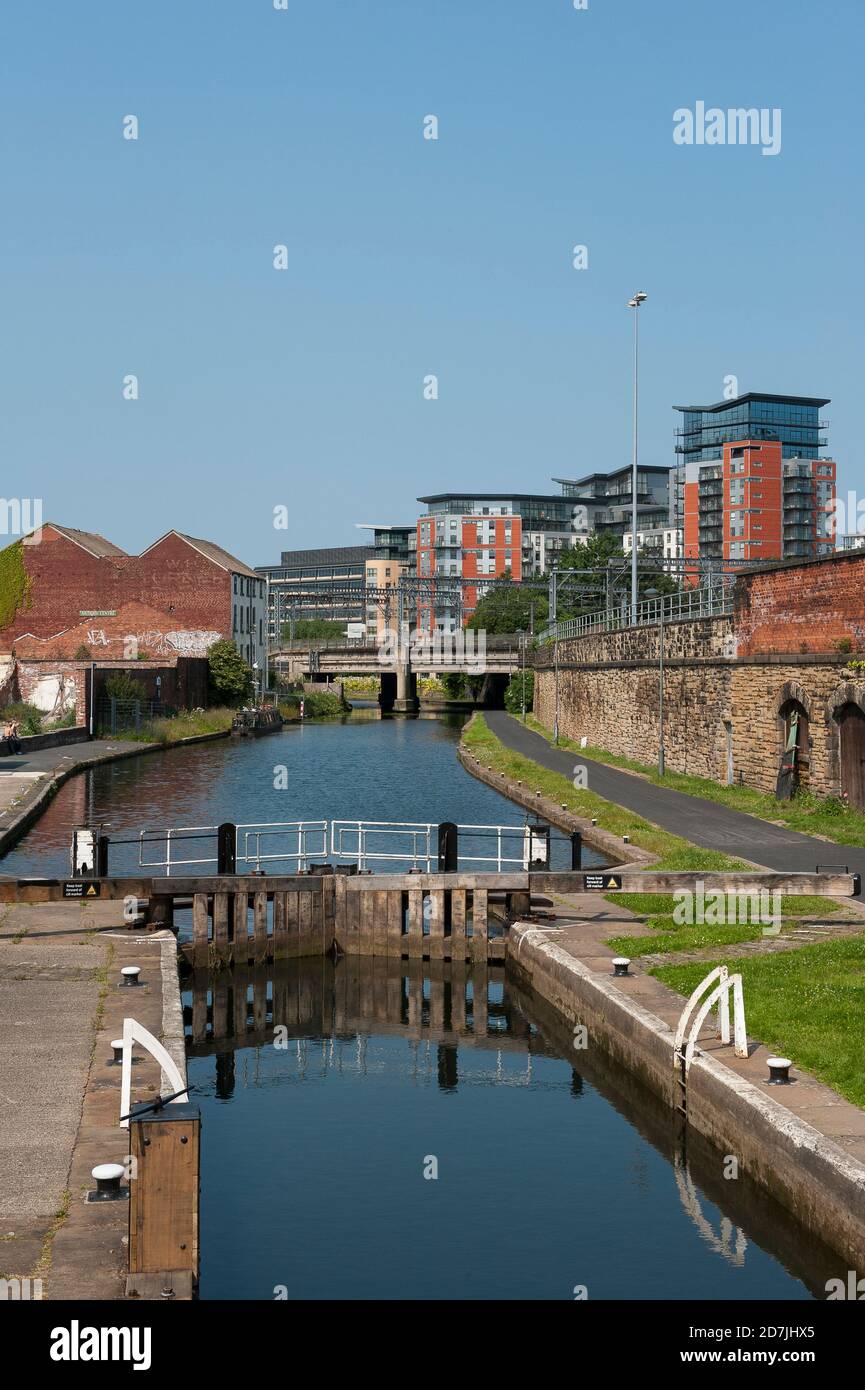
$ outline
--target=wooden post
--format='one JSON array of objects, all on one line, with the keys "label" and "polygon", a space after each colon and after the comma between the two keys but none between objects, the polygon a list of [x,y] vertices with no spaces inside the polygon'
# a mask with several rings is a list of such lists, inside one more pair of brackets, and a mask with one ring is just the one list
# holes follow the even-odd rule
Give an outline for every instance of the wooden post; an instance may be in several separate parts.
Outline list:
[{"label": "wooden post", "polygon": [[208,897],[206,893],[195,893],[193,899],[193,959],[195,965],[204,965],[208,964],[209,944],[209,928]]},{"label": "wooden post", "polygon": [[126,1295],[158,1300],[168,1296],[165,1291],[170,1289],[175,1297],[189,1299],[195,1294],[199,1268],[199,1185],[200,1107],[189,1103],[170,1103],[157,1111],[142,1105],[134,1109],[129,1127],[131,1162],[129,1218],[129,1263]]}]

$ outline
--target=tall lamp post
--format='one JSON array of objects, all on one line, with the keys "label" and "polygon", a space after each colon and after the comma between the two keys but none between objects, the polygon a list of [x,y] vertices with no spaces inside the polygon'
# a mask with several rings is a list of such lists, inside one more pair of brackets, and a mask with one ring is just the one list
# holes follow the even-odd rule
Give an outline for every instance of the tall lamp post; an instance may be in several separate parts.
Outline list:
[{"label": "tall lamp post", "polygon": [[648,588],[646,592],[647,597],[659,597],[659,730],[658,773],[662,778],[665,774],[665,748],[664,744],[665,726],[664,695],[664,628],[663,595],[656,588]]},{"label": "tall lamp post", "polygon": [[637,541],[638,519],[637,493],[638,433],[638,334],[639,308],[647,298],[646,292],[636,292],[628,302],[628,307],[634,310],[634,357],[633,380],[633,435],[632,458],[632,515],[631,620],[635,625],[637,618],[638,589],[637,574]]}]

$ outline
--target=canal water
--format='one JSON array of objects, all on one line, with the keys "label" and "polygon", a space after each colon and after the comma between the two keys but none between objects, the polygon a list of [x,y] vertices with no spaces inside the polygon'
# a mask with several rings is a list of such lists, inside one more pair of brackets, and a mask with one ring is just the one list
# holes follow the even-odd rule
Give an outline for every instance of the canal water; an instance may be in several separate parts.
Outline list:
[{"label": "canal water", "polygon": [[[103,823],[111,839],[110,872],[137,872],[141,849],[131,841],[143,828],[155,832],[170,827],[213,827],[226,820],[242,825],[307,820],[353,820],[523,826],[527,813],[464,771],[455,753],[465,716],[406,719],[380,718],[377,709],[359,709],[343,720],[288,726],[280,733],[253,739],[221,740],[105,764],[67,782],[30,832],[2,861],[2,872],[15,875],[68,874],[71,831],[75,826]],[[569,847],[563,836],[553,836],[552,867],[570,867]],[[215,855],[215,838],[186,841],[185,854]],[[164,854],[164,846],[151,841],[143,852],[152,861]],[[606,861],[586,847],[582,860],[589,868]],[[376,871],[407,870],[409,863],[375,863]],[[379,840],[377,848],[408,850],[408,843]],[[509,855],[522,853],[518,836],[504,846]],[[472,846],[479,853],[492,853],[493,841]],[[215,872],[215,866],[201,866],[188,872]],[[280,871],[293,872],[295,866],[287,863]]]},{"label": "canal water", "polygon": [[219,1299],[667,1299],[803,1299],[819,1294],[842,1261],[814,1247],[788,1215],[742,1178],[726,1182],[722,1155],[690,1137],[686,1151],[673,1113],[601,1055],[574,1051],[568,1027],[542,1001],[519,990],[500,968],[352,959],[289,962],[245,971],[195,972],[184,993],[191,1084],[202,1110],[201,1296]]},{"label": "canal water", "polygon": [[[519,990],[500,968],[354,959],[291,962],[189,978],[184,995],[190,1082],[202,1109],[201,1292],[204,1298],[484,1299],[661,1298],[801,1299],[820,1294],[839,1264],[744,1178],[726,1181],[722,1156],[689,1137],[686,1152],[674,1115],[600,1054],[574,1051],[568,1027],[544,1002]],[[205,744],[103,766],[66,784],[37,824],[1,864],[4,874],[65,874],[72,827],[102,821],[116,843],[147,827],[328,818],[522,824],[521,810],[467,774],[455,759],[461,719],[384,720],[363,711],[342,722],[305,725],[256,740]],[[111,868],[135,868],[137,848],[119,844]]]}]

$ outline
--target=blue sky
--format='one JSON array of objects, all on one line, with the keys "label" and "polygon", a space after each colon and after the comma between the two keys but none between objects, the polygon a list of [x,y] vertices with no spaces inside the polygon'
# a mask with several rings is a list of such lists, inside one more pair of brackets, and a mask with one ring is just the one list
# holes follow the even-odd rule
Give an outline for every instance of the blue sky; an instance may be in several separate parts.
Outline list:
[{"label": "blue sky", "polygon": [[[354,522],[414,521],[417,494],[446,490],[555,490],[549,481],[630,461],[631,291],[649,291],[641,317],[641,458],[649,463],[673,462],[674,405],[720,400],[727,374],[745,389],[831,396],[829,438],[842,486],[863,489],[859,398],[863,373],[859,251],[863,222],[861,66],[865,13],[861,0],[725,0],[594,0],[581,12],[568,0],[291,0],[282,12],[269,0],[158,0],[19,3],[0,19],[4,277],[0,433],[4,495],[42,496],[45,518],[101,532],[134,551],[172,527],[216,540],[254,565],[275,561],[281,548],[357,542]],[[782,150],[773,158],[750,146],[678,147],[672,139],[674,109],[705,105],[782,108]],[[123,377],[139,376],[139,400],[123,400]],[[423,377],[439,376],[439,400],[423,400]],[[289,506],[289,530],[273,530],[273,507]],[[572,269],[571,248],[588,246],[589,269]],[[122,139],[123,116],[139,118],[139,140]],[[425,115],[439,117],[439,140],[421,138]],[[288,246],[288,270],[273,270],[274,244]]]}]

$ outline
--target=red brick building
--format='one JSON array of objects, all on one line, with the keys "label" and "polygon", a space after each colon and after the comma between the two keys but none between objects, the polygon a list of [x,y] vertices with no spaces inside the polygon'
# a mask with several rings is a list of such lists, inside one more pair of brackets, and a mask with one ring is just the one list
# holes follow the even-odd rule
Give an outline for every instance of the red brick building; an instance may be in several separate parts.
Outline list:
[{"label": "red brick building", "polygon": [[85,647],[95,659],[200,656],[219,638],[231,639],[249,664],[265,665],[266,584],[260,575],[215,544],[171,530],[139,555],[130,555],[101,536],[46,522],[39,531],[0,552],[0,566],[4,573],[4,624],[0,630],[0,652],[28,658],[72,659]]}]

